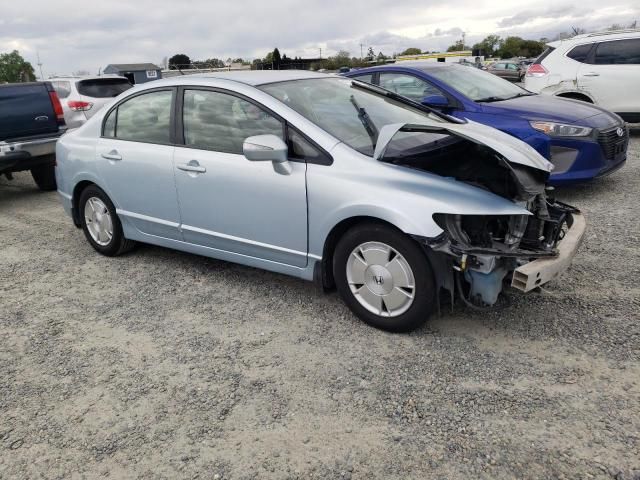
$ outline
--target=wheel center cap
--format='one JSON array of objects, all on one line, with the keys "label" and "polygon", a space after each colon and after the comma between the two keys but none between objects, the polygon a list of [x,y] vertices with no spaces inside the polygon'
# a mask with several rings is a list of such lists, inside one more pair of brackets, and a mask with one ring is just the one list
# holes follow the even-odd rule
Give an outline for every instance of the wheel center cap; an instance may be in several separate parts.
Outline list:
[{"label": "wheel center cap", "polygon": [[394,286],[393,282],[393,278],[390,272],[384,267],[380,265],[370,265],[365,272],[365,282],[368,288],[376,295],[385,295],[391,292]]}]

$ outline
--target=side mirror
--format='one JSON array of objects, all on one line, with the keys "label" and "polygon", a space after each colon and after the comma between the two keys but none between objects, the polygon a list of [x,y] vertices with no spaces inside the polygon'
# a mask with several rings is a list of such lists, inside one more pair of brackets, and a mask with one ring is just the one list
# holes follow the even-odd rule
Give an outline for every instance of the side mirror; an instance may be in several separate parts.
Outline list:
[{"label": "side mirror", "polygon": [[427,95],[429,96],[424,97],[421,103],[427,106],[437,108],[443,108],[449,106],[449,102],[447,98],[442,95],[437,94]]},{"label": "side mirror", "polygon": [[284,141],[275,135],[271,134],[253,136],[246,138],[243,143],[243,153],[246,158],[251,161],[270,161],[278,163],[283,163],[288,161],[288,148]]}]

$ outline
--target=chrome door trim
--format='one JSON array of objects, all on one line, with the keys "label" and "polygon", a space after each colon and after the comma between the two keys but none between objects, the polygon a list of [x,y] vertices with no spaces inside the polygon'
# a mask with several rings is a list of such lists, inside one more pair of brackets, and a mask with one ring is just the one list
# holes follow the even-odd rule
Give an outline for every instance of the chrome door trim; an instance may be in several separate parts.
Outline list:
[{"label": "chrome door trim", "polygon": [[137,219],[159,224],[176,228],[180,227],[179,223],[169,221],[157,218],[120,209],[116,208],[116,213],[123,216]]}]

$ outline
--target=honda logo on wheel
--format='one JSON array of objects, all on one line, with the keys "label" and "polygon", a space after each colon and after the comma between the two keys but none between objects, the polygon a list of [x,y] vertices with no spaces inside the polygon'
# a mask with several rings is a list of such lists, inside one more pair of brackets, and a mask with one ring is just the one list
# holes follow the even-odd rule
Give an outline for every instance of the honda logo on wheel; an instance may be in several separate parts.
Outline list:
[{"label": "honda logo on wheel", "polygon": [[383,285],[384,283],[384,279],[382,275],[378,275],[380,276],[373,276],[373,279],[377,285]]}]

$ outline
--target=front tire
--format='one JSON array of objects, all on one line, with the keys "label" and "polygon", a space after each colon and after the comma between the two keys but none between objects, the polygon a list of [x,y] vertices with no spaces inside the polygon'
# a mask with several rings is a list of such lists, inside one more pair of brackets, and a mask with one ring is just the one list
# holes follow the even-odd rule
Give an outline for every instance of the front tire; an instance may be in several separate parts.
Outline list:
[{"label": "front tire", "polygon": [[104,191],[94,185],[90,185],[82,191],[78,204],[78,214],[82,228],[87,239],[94,249],[105,256],[116,256],[132,249],[136,243],[125,238],[123,232],[121,223],[116,213],[114,205]]},{"label": "front tire", "polygon": [[337,289],[344,301],[357,316],[370,325],[388,331],[399,332],[410,331],[424,324],[433,311],[436,298],[434,276],[429,261],[419,245],[412,239],[398,230],[382,224],[368,223],[355,226],[345,234],[337,244],[334,256],[333,268]]}]

